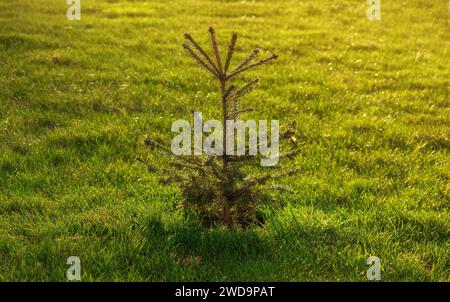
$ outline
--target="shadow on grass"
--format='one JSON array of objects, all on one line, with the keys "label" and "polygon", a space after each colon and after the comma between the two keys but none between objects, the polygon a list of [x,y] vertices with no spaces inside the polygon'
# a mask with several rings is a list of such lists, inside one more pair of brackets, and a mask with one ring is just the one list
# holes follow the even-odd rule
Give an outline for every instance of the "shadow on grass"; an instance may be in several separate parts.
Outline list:
[{"label": "shadow on grass", "polygon": [[[244,230],[229,230],[223,227],[203,228],[199,219],[192,217],[185,217],[177,221],[164,222],[156,217],[147,220],[145,229],[147,243],[144,249],[158,249],[158,251],[167,255],[170,268],[166,266],[164,270],[169,271],[170,280],[188,280],[209,281],[232,280],[249,280],[258,273],[253,272],[259,264],[271,265],[271,259],[275,257],[273,248],[269,239],[261,230],[256,228]],[[167,274],[163,277],[167,278]]]},{"label": "shadow on grass", "polygon": [[171,279],[176,280],[216,281],[226,280],[239,281],[278,281],[333,280],[337,276],[345,276],[349,279],[358,279],[354,272],[363,269],[365,260],[349,254],[343,256],[342,251],[352,240],[346,237],[338,228],[304,224],[293,219],[279,221],[275,219],[264,228],[252,228],[244,230],[230,230],[219,227],[205,229],[197,219],[188,218],[165,226],[160,220],[153,218],[149,222],[147,226],[148,231],[154,239],[158,240],[161,247],[167,253],[176,254],[170,270]]}]

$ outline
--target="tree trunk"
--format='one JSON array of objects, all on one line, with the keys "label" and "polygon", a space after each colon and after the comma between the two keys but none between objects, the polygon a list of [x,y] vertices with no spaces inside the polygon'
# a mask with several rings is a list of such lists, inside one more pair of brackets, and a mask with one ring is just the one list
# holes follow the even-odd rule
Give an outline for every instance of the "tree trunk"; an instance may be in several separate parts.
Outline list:
[{"label": "tree trunk", "polygon": [[[228,118],[227,113],[227,107],[226,86],[226,78],[224,75],[220,80],[220,84],[222,100],[222,116],[224,128],[223,131],[223,140],[222,169],[223,175],[228,176],[228,159],[226,153],[226,122]],[[225,193],[224,199],[223,212],[223,223],[230,228],[232,228],[231,206],[232,202]],[[229,184],[223,184],[226,186]]]},{"label": "tree trunk", "polygon": [[232,226],[232,219],[231,215],[230,204],[228,200],[226,199],[224,204],[223,211],[223,223],[229,227],[227,228],[231,228]]}]

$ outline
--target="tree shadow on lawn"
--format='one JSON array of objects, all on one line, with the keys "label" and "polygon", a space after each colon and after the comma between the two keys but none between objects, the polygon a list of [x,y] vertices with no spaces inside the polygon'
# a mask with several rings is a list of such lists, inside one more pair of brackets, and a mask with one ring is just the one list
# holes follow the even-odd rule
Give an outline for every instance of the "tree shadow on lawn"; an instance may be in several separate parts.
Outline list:
[{"label": "tree shadow on lawn", "polygon": [[173,265],[170,269],[170,279],[174,280],[205,281],[275,281],[335,280],[345,272],[346,277],[353,279],[358,278],[357,272],[365,267],[365,259],[361,259],[342,252],[349,243],[349,238],[345,238],[338,228],[332,227],[323,228],[299,223],[294,220],[290,221],[284,221],[280,224],[274,222],[262,228],[255,227],[245,230],[230,230],[220,227],[205,229],[197,220],[188,218],[181,223],[175,223],[164,226],[161,221],[153,220],[149,236],[158,237],[164,242],[164,249],[169,253],[175,253]]}]

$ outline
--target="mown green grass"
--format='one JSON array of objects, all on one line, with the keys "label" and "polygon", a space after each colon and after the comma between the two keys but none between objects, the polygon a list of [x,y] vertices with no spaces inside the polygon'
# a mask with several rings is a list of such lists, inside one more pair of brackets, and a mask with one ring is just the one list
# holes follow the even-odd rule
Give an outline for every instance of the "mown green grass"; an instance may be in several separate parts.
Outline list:
[{"label": "mown green grass", "polygon": [[[382,0],[382,21],[367,21],[365,0],[283,1],[168,1],[82,0],[82,20],[67,21],[65,1],[0,0],[0,280],[65,280],[66,258],[75,254],[82,259],[83,281],[100,280],[158,281],[171,280],[271,280],[366,280],[367,258],[376,254],[382,261],[382,280],[450,281],[449,207],[450,189],[449,20],[448,1],[400,1]],[[230,231],[219,228],[203,230],[197,218],[184,215],[177,205],[182,197],[177,187],[158,185],[157,175],[149,174],[134,158],[149,156],[142,143],[144,135],[158,135],[171,141],[170,124],[178,118],[191,119],[193,110],[202,111],[206,119],[219,115],[216,85],[184,55],[181,45],[184,32],[190,32],[203,43],[207,43],[207,27],[214,24],[223,47],[233,30],[239,32],[238,51],[240,59],[255,47],[281,55],[278,61],[247,76],[259,76],[263,81],[246,101],[259,109],[247,118],[279,119],[282,125],[295,122],[302,150],[295,163],[302,173],[286,181],[297,193],[277,195],[280,205],[269,211],[267,225],[243,231]],[[185,265],[188,257],[202,257],[199,265]]]}]

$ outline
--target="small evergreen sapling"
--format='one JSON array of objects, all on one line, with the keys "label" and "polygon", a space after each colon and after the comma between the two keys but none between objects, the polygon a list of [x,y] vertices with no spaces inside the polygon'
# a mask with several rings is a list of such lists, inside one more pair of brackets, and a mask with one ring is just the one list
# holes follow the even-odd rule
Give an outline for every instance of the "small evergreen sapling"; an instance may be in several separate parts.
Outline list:
[{"label": "small evergreen sapling", "polygon": [[[266,189],[291,190],[285,186],[272,184],[268,185],[270,180],[294,174],[298,169],[285,170],[277,173],[275,168],[260,168],[256,162],[259,157],[247,155],[242,156],[232,155],[186,155],[176,156],[172,154],[171,149],[163,144],[148,138],[144,141],[150,149],[171,158],[169,162],[171,169],[158,168],[142,159],[137,159],[148,166],[149,171],[160,171],[164,176],[160,178],[163,183],[175,183],[180,186],[184,196],[184,210],[193,210],[201,216],[205,223],[209,225],[216,222],[220,222],[231,228],[237,225],[246,226],[257,221],[257,206],[268,199],[262,192]],[[184,34],[185,40],[183,46],[189,56],[193,58],[197,64],[214,76],[219,83],[221,96],[222,121],[224,126],[227,120],[236,121],[242,113],[252,111],[254,108],[242,108],[240,101],[242,97],[250,92],[260,80],[258,79],[253,80],[238,88],[233,85],[229,85],[230,81],[242,73],[253,68],[274,61],[278,56],[274,54],[266,58],[255,61],[259,53],[259,48],[254,49],[234,70],[229,71],[237,40],[237,34],[233,32],[226,57],[222,60],[214,29],[210,26],[209,30],[213,55],[213,60],[194,39],[190,34]],[[286,130],[280,138],[287,138],[291,143],[295,143],[292,130]],[[280,155],[280,157],[293,157],[298,153],[298,149],[294,149],[289,152]],[[259,173],[249,176],[249,170],[258,166]],[[225,151],[226,137],[226,131],[223,131],[223,146]]]}]

